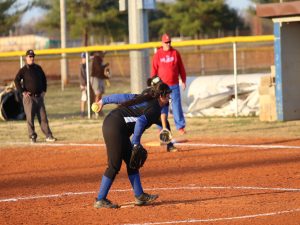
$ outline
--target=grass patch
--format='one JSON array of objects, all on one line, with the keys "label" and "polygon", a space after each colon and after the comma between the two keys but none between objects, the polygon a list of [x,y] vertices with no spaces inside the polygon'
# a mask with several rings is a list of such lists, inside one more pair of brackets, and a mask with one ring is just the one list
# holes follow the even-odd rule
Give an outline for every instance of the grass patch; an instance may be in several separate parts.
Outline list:
[{"label": "grass patch", "polygon": [[[50,126],[53,133],[61,142],[91,142],[102,141],[102,126],[103,118],[96,119],[80,118],[79,114],[80,110],[80,95],[79,84],[74,82],[67,85],[62,92],[59,81],[49,81],[48,91],[45,100]],[[186,118],[187,122],[187,138],[244,138],[288,138],[293,139],[300,137],[300,121],[278,122],[262,122],[256,117],[221,118],[216,117],[202,118],[198,117],[196,118]],[[0,121],[0,146],[4,146],[8,143],[15,142],[28,142],[27,126],[25,121]],[[130,93],[130,82],[128,78],[115,78],[111,80],[111,87],[107,88],[107,94],[116,93]],[[158,132],[156,126],[153,126],[144,133],[143,139],[157,140]],[[38,136],[38,140],[44,140],[44,136],[41,131],[38,123],[36,119],[36,129]],[[105,115],[116,106],[111,105],[103,107]],[[173,118],[169,118],[173,132],[173,136],[177,137],[177,132],[175,131]]]}]

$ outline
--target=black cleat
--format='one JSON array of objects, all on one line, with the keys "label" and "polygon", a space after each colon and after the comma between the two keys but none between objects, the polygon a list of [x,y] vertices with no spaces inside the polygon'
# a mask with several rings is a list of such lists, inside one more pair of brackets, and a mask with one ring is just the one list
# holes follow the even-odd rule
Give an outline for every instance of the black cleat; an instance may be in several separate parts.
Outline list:
[{"label": "black cleat", "polygon": [[46,142],[54,142],[58,140],[52,136],[50,136],[46,138]]},{"label": "black cleat", "polygon": [[113,204],[110,200],[106,199],[103,199],[99,200],[97,198],[94,204],[94,208],[119,208],[119,206],[115,204]]},{"label": "black cleat", "polygon": [[171,142],[167,144],[167,151],[170,152],[176,152],[179,150],[174,146],[175,145]]},{"label": "black cleat", "polygon": [[135,198],[135,204],[139,206],[141,206],[152,202],[158,198],[158,195],[152,195],[145,193],[141,194],[140,196],[136,197]]}]

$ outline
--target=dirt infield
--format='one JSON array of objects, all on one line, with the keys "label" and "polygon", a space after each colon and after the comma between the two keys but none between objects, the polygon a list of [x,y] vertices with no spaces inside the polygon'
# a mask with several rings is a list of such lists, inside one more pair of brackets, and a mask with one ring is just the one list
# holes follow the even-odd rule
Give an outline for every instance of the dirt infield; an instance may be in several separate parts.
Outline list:
[{"label": "dirt infield", "polygon": [[[133,224],[204,224],[233,225],[281,224],[290,225],[299,224],[300,217],[300,140],[229,140],[210,140],[194,140],[177,146],[180,151],[175,153],[167,153],[164,147],[149,147],[149,157],[141,173],[143,186],[146,192],[159,194],[159,199],[152,205],[140,207],[130,207],[119,209],[93,209],[93,202],[98,190],[102,174],[106,166],[106,155],[104,145],[99,143],[74,145],[59,143],[62,145],[35,145],[0,147],[0,224]],[[119,204],[133,200],[133,195],[124,165],[120,173],[117,177],[108,196],[110,200]]]}]

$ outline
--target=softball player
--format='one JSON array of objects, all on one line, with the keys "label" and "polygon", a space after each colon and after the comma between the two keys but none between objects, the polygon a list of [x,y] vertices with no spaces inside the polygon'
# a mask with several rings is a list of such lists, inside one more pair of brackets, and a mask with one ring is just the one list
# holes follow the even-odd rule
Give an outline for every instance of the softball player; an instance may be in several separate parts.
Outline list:
[{"label": "softball player", "polygon": [[[104,105],[113,103],[121,105],[109,113],[104,120],[102,129],[103,131],[103,135],[107,150],[108,162],[108,166],[104,173],[97,198],[94,204],[94,208],[118,208],[118,206],[107,199],[108,193],[113,182],[121,167],[122,159],[126,164],[128,176],[134,192],[135,200],[135,205],[143,205],[153,201],[158,198],[158,195],[152,195],[144,192],[141,184],[139,170],[130,168],[129,163],[133,146],[140,145],[140,142],[143,132],[153,124],[159,124],[162,107],[168,104],[171,91],[167,84],[162,83],[150,89],[151,90],[144,94],[137,95],[127,94],[116,94],[104,97],[99,102],[100,110]],[[129,139],[132,134],[132,140]]]}]

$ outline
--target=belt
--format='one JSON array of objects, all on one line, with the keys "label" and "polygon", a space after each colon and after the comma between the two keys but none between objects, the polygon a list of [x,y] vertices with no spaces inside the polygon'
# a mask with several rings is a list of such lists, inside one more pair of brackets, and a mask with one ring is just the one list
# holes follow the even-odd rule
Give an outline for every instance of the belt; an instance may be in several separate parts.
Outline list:
[{"label": "belt", "polygon": [[40,97],[42,95],[40,94],[34,94],[30,93],[29,95],[32,97]]}]

